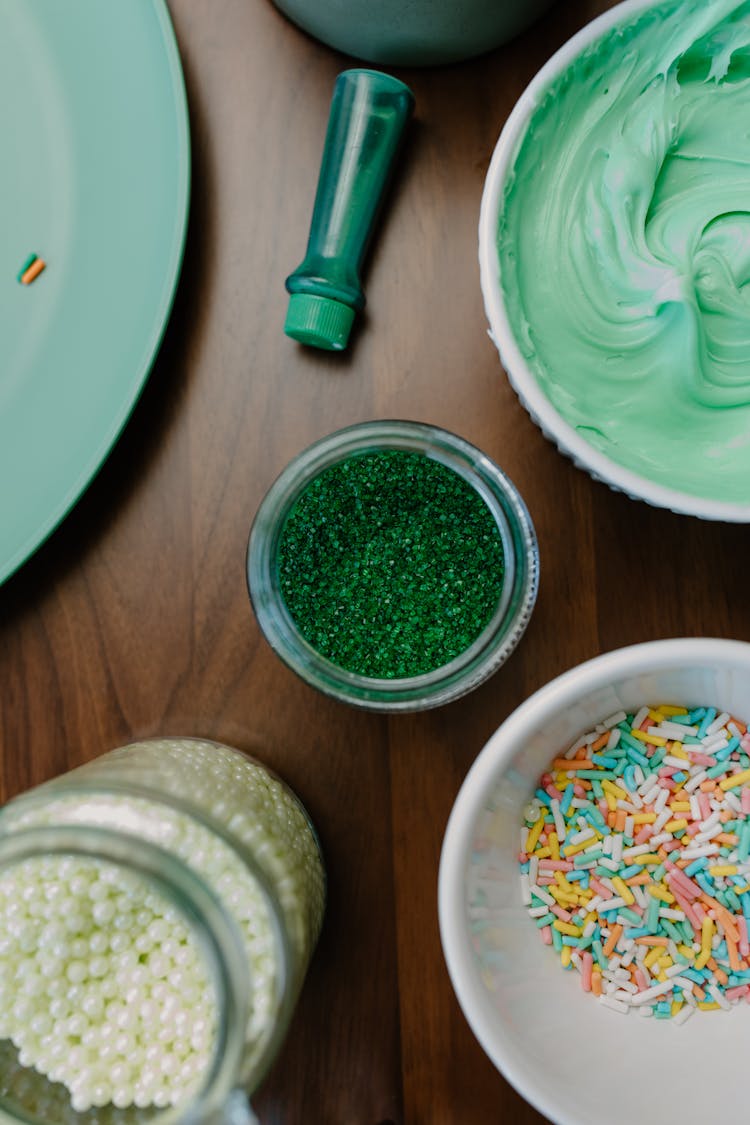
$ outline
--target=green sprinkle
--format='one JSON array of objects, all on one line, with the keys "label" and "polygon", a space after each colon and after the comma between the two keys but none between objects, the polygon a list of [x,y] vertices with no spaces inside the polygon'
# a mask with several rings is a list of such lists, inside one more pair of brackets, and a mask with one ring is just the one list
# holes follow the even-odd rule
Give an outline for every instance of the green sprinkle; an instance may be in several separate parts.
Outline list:
[{"label": "green sprinkle", "polygon": [[427,674],[461,655],[488,625],[499,603],[504,577],[504,553],[499,529],[486,502],[458,472],[423,454],[394,449],[354,455],[320,473],[298,498],[283,529],[278,552],[278,575],[282,596],[301,634],[321,655],[341,667],[359,675],[389,679]]}]

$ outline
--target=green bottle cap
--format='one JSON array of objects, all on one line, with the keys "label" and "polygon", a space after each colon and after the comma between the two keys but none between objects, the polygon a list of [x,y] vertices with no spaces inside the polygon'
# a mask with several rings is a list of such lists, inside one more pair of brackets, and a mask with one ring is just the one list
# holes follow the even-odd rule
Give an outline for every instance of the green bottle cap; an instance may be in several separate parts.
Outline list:
[{"label": "green bottle cap", "polygon": [[310,345],[323,349],[336,351],[346,349],[350,331],[355,315],[355,309],[332,298],[302,292],[291,295],[284,330],[287,335],[303,344]]},{"label": "green bottle cap", "polygon": [[334,89],[305,259],[285,282],[291,296],[285,328],[286,334],[304,344],[330,350],[343,350],[347,345],[354,316],[366,303],[359,273],[405,126],[413,110],[414,96],[401,81],[375,70],[347,70],[338,76]]}]

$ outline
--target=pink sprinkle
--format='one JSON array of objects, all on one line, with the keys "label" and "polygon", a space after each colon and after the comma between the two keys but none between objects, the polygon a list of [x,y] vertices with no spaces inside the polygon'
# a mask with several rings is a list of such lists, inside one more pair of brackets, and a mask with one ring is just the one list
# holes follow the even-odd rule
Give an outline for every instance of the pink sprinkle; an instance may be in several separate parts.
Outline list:
[{"label": "pink sprinkle", "polygon": [[556,883],[553,875],[549,874],[540,873],[537,879],[537,885],[542,886],[552,885]]},{"label": "pink sprinkle", "polygon": [[609,807],[605,798],[598,802],[598,807],[600,811],[606,818],[609,812]]},{"label": "pink sprinkle", "polygon": [[669,840],[660,846],[668,853],[680,848],[681,848],[680,842],[676,840]]},{"label": "pink sprinkle", "polygon": [[545,926],[540,931],[543,944],[548,945],[552,945],[552,932],[550,926]]},{"label": "pink sprinkle", "polygon": [[690,824],[686,830],[686,833],[691,836],[698,834],[701,830],[701,826],[700,822],[694,822]]},{"label": "pink sprinkle", "polygon": [[581,979],[583,991],[591,992],[592,976],[593,958],[591,953],[587,951],[583,953]]},{"label": "pink sprinkle", "polygon": [[573,789],[574,794],[579,798],[583,798],[587,792],[579,782],[574,784]]},{"label": "pink sprinkle", "polygon": [[660,778],[671,778],[676,771],[676,767],[672,766],[667,766],[659,769],[657,776]]},{"label": "pink sprinkle", "polygon": [[545,773],[541,775],[540,782],[541,787],[546,790],[547,786],[552,785],[552,777],[550,773]]},{"label": "pink sprinkle", "polygon": [[700,937],[701,929],[701,924],[688,897],[681,892],[678,885],[672,884],[671,889],[680,907],[684,912],[688,920],[695,931]]},{"label": "pink sprinkle", "polygon": [[708,756],[696,751],[688,751],[692,762],[708,767],[715,765],[715,760]]},{"label": "pink sprinkle", "polygon": [[547,794],[552,798],[556,800],[561,801],[563,796],[562,792],[556,788],[553,784],[549,784],[546,788]]},{"label": "pink sprinkle", "polygon": [[703,820],[708,819],[711,814],[711,806],[707,793],[699,792],[697,797]]},{"label": "pink sprinkle", "polygon": [[653,834],[653,826],[647,823],[637,834],[634,838],[634,844],[639,845],[646,843]]},{"label": "pink sprinkle", "polygon": [[741,802],[743,814],[750,815],[750,789],[746,786],[741,789]]},{"label": "pink sprinkle", "polygon": [[662,788],[666,788],[673,792],[677,789],[677,784],[669,777],[665,777],[660,779],[660,783]]},{"label": "pink sprinkle", "polygon": [[746,918],[742,914],[734,916],[739,931],[740,937],[739,946],[740,952],[743,957],[750,955],[750,943],[748,939],[748,930]]},{"label": "pink sprinkle", "polygon": [[539,860],[539,868],[544,870],[555,871],[565,871],[565,872],[574,870],[574,864],[570,861],[545,859]]},{"label": "pink sprinkle", "polygon": [[524,864],[529,861],[529,857],[527,853],[523,852],[519,852],[517,857],[520,864]]},{"label": "pink sprinkle", "polygon": [[691,899],[700,897],[703,892],[699,886],[685,874],[682,870],[668,859],[665,864],[668,871],[671,873],[673,882],[676,881],[684,891]]},{"label": "pink sprinkle", "polygon": [[554,914],[561,920],[567,922],[571,922],[572,914],[558,905],[550,906],[550,911]]},{"label": "pink sprinkle", "polygon": [[737,986],[726,990],[725,995],[727,999],[731,1002],[743,996],[747,996],[748,992],[750,992],[750,986],[746,985]]},{"label": "pink sprinkle", "polygon": [[595,892],[602,898],[606,899],[614,897],[614,892],[596,878],[597,877],[592,876],[590,878],[590,885]]},{"label": "pink sprinkle", "polygon": [[639,967],[635,969],[634,976],[640,990],[645,991],[649,987],[648,982],[642,969]]}]

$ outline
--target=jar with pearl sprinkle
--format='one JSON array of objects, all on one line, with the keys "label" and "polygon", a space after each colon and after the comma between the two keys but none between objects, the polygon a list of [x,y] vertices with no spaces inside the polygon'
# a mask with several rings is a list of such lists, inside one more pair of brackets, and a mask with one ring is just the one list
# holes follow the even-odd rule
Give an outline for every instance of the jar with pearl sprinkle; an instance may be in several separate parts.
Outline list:
[{"label": "jar with pearl sprinkle", "polygon": [[0,1121],[103,1125],[205,1122],[240,1124],[253,1121],[246,1097],[258,1087],[282,1040],[321,925],[326,880],[316,833],[296,796],[263,765],[228,747],[193,739],[161,739],[131,744],[18,797],[0,812]]}]

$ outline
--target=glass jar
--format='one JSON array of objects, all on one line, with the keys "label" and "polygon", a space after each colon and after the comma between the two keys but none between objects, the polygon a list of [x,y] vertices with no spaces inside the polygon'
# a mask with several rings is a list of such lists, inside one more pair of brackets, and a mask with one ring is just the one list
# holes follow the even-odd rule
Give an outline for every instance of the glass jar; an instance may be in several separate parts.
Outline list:
[{"label": "glass jar", "polygon": [[326,879],[316,833],[302,805],[288,787],[260,763],[224,745],[195,739],[156,739],[130,744],[19,796],[0,811],[0,1123],[138,1125],[142,1122],[241,1125],[254,1121],[246,1099],[260,1084],[283,1039],[322,922]]},{"label": "glass jar", "polygon": [[[404,421],[374,421],[343,428],[308,447],[285,468],[264,497],[252,527],[248,547],[247,567],[249,595],[262,632],[281,659],[310,685],[349,704],[377,711],[415,711],[442,705],[467,693],[493,674],[508,657],[525,631],[536,599],[539,571],[538,543],[525,503],[508,477],[489,457],[461,437],[430,425]],[[402,450],[438,461],[461,476],[483,500],[492,515],[502,543],[505,572],[499,599],[492,617],[471,645],[449,662],[423,674],[402,678],[375,678],[347,671],[322,655],[305,639],[286,605],[280,586],[278,556],[284,529],[295,504],[313,480],[329,468],[352,457],[387,450]]]}]

